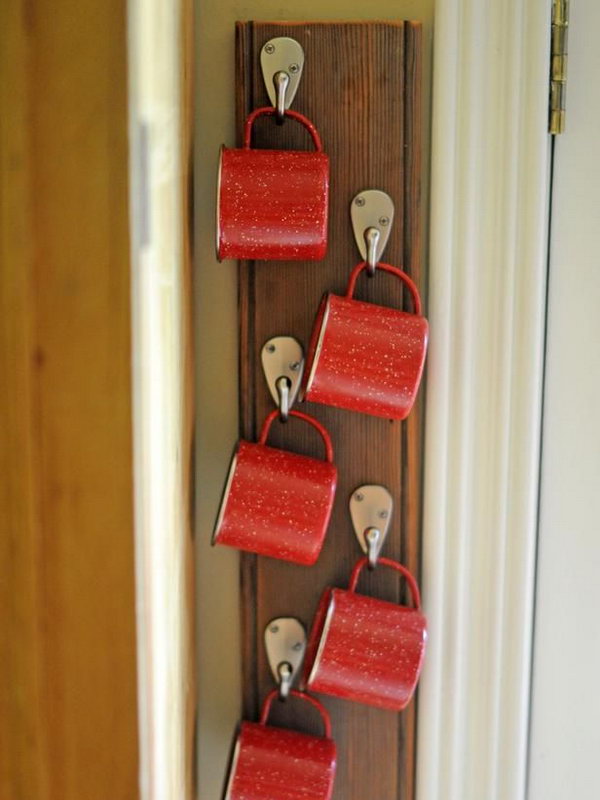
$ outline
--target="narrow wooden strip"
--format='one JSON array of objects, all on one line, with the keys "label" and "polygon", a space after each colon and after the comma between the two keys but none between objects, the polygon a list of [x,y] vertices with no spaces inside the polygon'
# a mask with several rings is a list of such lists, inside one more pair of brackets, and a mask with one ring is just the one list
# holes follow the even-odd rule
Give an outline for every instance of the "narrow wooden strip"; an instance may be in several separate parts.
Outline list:
[{"label": "narrow wooden strip", "polygon": [[[383,188],[395,199],[397,214],[386,257],[394,263],[406,263],[418,278],[419,254],[420,118],[420,70],[418,25],[411,36],[404,23],[258,23],[238,25],[237,86],[238,127],[251,108],[268,102],[258,66],[260,47],[274,35],[291,35],[302,43],[308,60],[294,107],[316,123],[331,158],[331,196],[328,258],[319,263],[264,263],[240,265],[241,368],[242,432],[249,437],[273,405],[258,367],[258,352],[266,339],[277,334],[292,334],[306,344],[319,300],[325,290],[343,291],[350,272],[358,258],[349,223],[349,202],[363,188]],[[418,424],[405,433],[406,423],[393,423],[307,403],[305,409],[324,422],[332,434],[339,473],[339,488],[327,542],[318,564],[309,569],[271,560],[244,556],[242,562],[244,657],[252,662],[245,665],[245,708],[250,713],[272,685],[262,646],[262,630],[271,617],[292,613],[310,624],[321,589],[330,584],[346,586],[351,565],[359,554],[346,509],[350,493],[359,483],[384,483],[396,498],[396,508],[385,552],[395,558],[418,552],[413,504],[421,475],[409,482],[403,471],[421,469],[415,457],[415,440]],[[331,713],[340,757],[334,798],[348,800],[369,797],[408,797],[406,790],[412,791],[414,711],[401,716],[328,698],[324,699]],[[288,121],[280,128],[263,119],[255,126],[255,147],[309,148],[305,131]],[[314,433],[295,421],[272,431],[271,443],[321,457],[320,445]],[[374,280],[360,279],[357,297],[400,308],[403,289],[392,277],[380,275]],[[361,590],[391,600],[399,600],[401,588],[395,575],[383,570],[362,580]],[[292,706],[274,711],[274,721],[283,713],[287,722],[317,731],[303,709]],[[413,515],[407,523],[407,504]]]}]

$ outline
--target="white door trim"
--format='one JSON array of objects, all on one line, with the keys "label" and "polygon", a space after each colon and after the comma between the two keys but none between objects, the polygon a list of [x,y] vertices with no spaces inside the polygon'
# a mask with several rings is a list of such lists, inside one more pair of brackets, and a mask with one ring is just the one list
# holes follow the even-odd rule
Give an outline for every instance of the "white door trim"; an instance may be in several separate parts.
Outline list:
[{"label": "white door trim", "polygon": [[549,146],[547,131],[547,94],[549,59],[549,0],[438,0],[435,14],[431,235],[429,306],[431,341],[428,363],[425,468],[423,571],[424,600],[430,626],[429,652],[419,694],[417,800],[519,800],[525,793],[529,706],[546,292]]},{"label": "white door trim", "polygon": [[192,800],[194,721],[193,561],[191,527],[192,379],[189,233],[188,229],[191,123],[191,100],[189,94],[192,18],[189,0],[129,0],[128,5],[128,46],[130,153],[130,197],[132,256],[132,352],[135,512],[137,644],[140,762],[140,796],[142,800]]}]

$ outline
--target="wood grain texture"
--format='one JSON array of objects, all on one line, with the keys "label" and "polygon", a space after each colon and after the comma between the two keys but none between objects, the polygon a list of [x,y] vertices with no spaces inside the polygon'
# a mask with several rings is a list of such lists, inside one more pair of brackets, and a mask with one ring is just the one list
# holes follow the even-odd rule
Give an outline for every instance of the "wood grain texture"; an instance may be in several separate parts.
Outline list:
[{"label": "wood grain texture", "polygon": [[126,30],[125,0],[13,1],[0,8],[1,175],[0,194],[0,412],[2,489],[0,493],[0,796],[9,800],[130,800],[138,796],[138,763],[132,497]]},{"label": "wood grain texture", "polygon": [[[349,220],[349,201],[363,188],[381,188],[395,200],[396,216],[385,259],[404,268],[421,284],[420,184],[421,180],[421,41],[418,23],[253,23],[238,24],[236,65],[238,132],[249,109],[268,104],[258,65],[260,48],[271,36],[291,35],[304,46],[307,62],[294,107],[316,123],[331,159],[331,196],[328,256],[320,263],[240,263],[240,396],[242,436],[253,440],[260,423],[272,406],[259,366],[260,346],[272,335],[291,334],[307,345],[313,318],[323,291],[343,292],[350,271],[358,260]],[[420,554],[421,416],[420,401],[407,422],[390,422],[312,404],[303,407],[327,425],[332,436],[339,473],[338,492],[326,544],[316,567],[308,568],[244,555],[241,567],[245,716],[255,719],[261,699],[272,684],[262,644],[263,627],[275,616],[293,614],[309,625],[321,591],[327,585],[346,586],[351,567],[359,553],[346,508],[352,489],[363,483],[382,483],[390,489],[397,503],[384,553],[399,559],[418,575]],[[340,755],[335,790],[335,800],[414,797],[415,703],[401,715],[326,698]],[[255,143],[261,147],[308,148],[307,135],[289,120],[280,129],[269,119],[256,124]],[[294,420],[284,427],[274,428],[269,442],[320,457],[320,444],[314,432]],[[403,302],[400,284],[389,276],[378,275],[372,282],[363,276],[358,283],[357,298],[397,307]],[[360,590],[395,602],[404,597],[404,590],[393,573],[379,571],[362,579]],[[292,702],[272,716],[317,732],[317,722]]]}]

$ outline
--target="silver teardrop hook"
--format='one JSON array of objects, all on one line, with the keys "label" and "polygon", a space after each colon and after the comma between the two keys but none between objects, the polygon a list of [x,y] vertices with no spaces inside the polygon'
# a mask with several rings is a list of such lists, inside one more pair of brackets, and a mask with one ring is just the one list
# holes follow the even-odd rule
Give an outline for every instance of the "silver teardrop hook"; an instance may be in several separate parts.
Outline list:
[{"label": "silver teardrop hook", "polygon": [[353,198],[350,208],[351,219],[356,243],[361,256],[367,263],[369,268],[369,275],[373,275],[377,264],[381,259],[389,238],[394,218],[394,205],[391,197],[381,190],[364,190]]},{"label": "silver teardrop hook", "polygon": [[271,104],[276,108],[278,120],[282,121],[286,110],[290,108],[298,89],[305,61],[303,48],[296,40],[290,37],[276,37],[266,42],[262,47],[260,57],[261,68],[266,89]]},{"label": "silver teardrop hook", "polygon": [[281,700],[286,698],[302,665],[306,647],[306,632],[304,626],[298,619],[291,617],[282,617],[271,620],[265,628],[264,641],[268,662],[274,679],[278,686]]},{"label": "silver teardrop hook", "polygon": [[294,337],[286,336],[278,336],[270,339],[264,344],[261,353],[261,359],[266,382],[273,400],[279,409],[282,421],[286,420],[298,394],[301,383],[304,365],[304,355],[302,346]]},{"label": "silver teardrop hook", "polygon": [[350,498],[349,505],[350,514],[356,536],[362,550],[368,556],[370,568],[375,567],[387,536],[392,515],[393,507],[393,499],[390,493],[383,485],[363,485],[354,490]]}]

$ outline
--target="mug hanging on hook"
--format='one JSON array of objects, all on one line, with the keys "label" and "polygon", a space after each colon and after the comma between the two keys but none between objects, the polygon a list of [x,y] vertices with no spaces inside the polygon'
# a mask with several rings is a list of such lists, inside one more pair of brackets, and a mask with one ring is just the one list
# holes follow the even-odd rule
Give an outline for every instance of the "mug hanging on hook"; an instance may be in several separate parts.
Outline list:
[{"label": "mug hanging on hook", "polygon": [[232,459],[213,535],[212,544],[221,544],[247,551],[304,565],[313,565],[320,554],[330,519],[337,483],[337,470],[333,461],[333,449],[330,437],[325,427],[312,416],[293,410],[289,412],[289,416],[309,424],[318,432],[325,450],[325,459],[314,458],[267,445],[267,440],[272,424],[279,418],[279,411],[275,410],[268,415],[263,423],[258,442],[240,441]]},{"label": "mug hanging on hook", "polygon": [[323,735],[316,736],[268,724],[271,707],[278,694],[278,690],[274,689],[265,698],[258,723],[243,721],[235,738],[223,800],[300,800],[331,800],[336,770],[337,753],[332,734],[330,717],[324,706],[313,696],[291,689],[290,696],[295,700],[303,701],[319,713],[323,728]]},{"label": "mug hanging on hook", "polygon": [[427,637],[427,623],[421,609],[420,593],[415,579],[406,567],[389,558],[379,558],[379,564],[400,573],[406,580],[413,602],[413,607],[400,605],[358,593],[356,587],[363,568],[368,565],[368,558],[362,557],[354,566],[347,590],[329,587],[323,593],[312,624],[304,667],[303,684],[309,690],[395,711],[403,710],[412,698],[419,678],[423,662]]},{"label": "mug hanging on hook", "polygon": [[301,391],[302,398],[314,402],[391,419],[403,420],[407,417],[415,401],[422,375],[428,341],[428,323],[421,313],[421,303],[417,287],[408,275],[396,267],[378,261],[377,275],[388,273],[401,280],[410,293],[413,309],[412,313],[355,299],[354,294],[357,279],[368,267],[366,261],[358,264],[351,273],[345,296],[328,293],[323,297],[314,322],[306,363]]},{"label": "mug hanging on hook", "polygon": [[[261,65],[267,91],[273,106],[258,108],[247,117],[244,127],[243,146],[239,148],[221,148],[217,183],[216,246],[218,261],[229,258],[240,260],[317,261],[326,256],[329,195],[329,160],[323,149],[318,130],[308,118],[289,108],[298,88],[304,64],[304,54],[299,43],[289,37],[278,37],[265,43],[261,50]],[[262,116],[274,116],[279,123],[288,118],[300,123],[311,137],[315,151],[252,148],[253,123]]]}]

